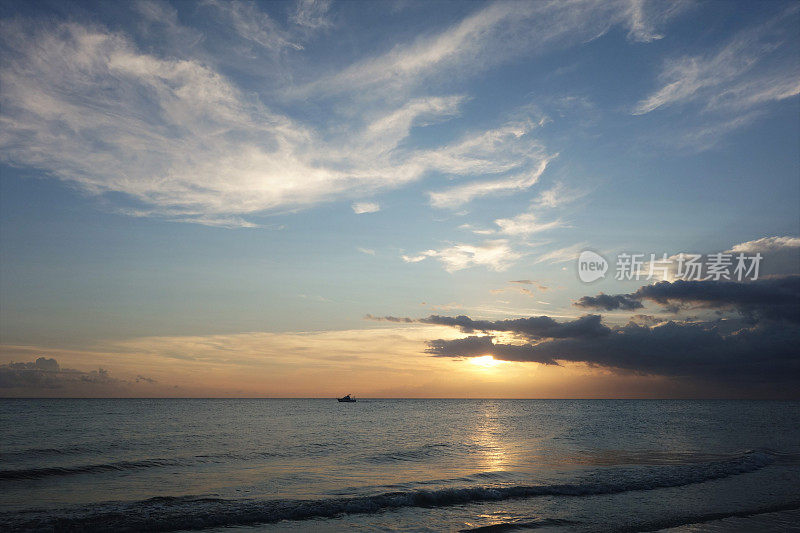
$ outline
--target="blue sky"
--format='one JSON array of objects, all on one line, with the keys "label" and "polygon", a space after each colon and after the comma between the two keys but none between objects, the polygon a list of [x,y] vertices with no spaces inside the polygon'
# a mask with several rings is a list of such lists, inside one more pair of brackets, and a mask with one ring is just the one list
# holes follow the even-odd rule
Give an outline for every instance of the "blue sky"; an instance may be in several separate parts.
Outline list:
[{"label": "blue sky", "polygon": [[[642,283],[605,279],[589,287],[578,281],[573,260],[587,247],[610,257],[623,250],[646,253],[717,252],[775,236],[790,252],[800,246],[800,30],[798,5],[793,2],[668,3],[664,2],[209,2],[1,3],[2,105],[0,203],[0,334],[12,360],[28,350],[98,350],[97,343],[147,338],[386,329],[388,324],[363,319],[366,314],[419,317],[431,314],[462,314],[489,319],[545,315],[567,321],[585,313],[572,304],[586,294],[634,292]],[[609,313],[609,323],[627,320]]]}]

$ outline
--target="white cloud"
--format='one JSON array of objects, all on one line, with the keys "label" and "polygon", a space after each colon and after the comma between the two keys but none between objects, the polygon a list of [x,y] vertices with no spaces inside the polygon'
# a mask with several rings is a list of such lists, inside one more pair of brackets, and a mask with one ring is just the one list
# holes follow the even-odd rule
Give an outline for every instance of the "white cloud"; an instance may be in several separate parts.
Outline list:
[{"label": "white cloud", "polygon": [[240,217],[232,216],[211,217],[207,216],[189,216],[191,217],[181,218],[179,217],[172,220],[179,222],[190,222],[213,227],[232,228],[257,228],[262,226],[248,221]]},{"label": "white cloud", "polygon": [[484,241],[480,244],[457,244],[438,250],[428,250],[414,256],[402,256],[403,260],[410,263],[420,262],[428,258],[435,258],[443,264],[446,271],[452,272],[476,266],[485,266],[491,270],[503,271],[524,255],[513,250],[506,239],[502,239]]},{"label": "white cloud", "polygon": [[[293,203],[304,203],[342,188],[335,171],[313,166],[298,152],[313,136],[311,132],[242,95],[227,79],[196,61],[157,58],[140,52],[122,35],[70,23],[39,30],[27,35],[33,28],[14,22],[3,22],[3,33],[17,60],[6,62],[1,69],[3,114],[0,141],[5,162],[39,167],[60,178],[71,181],[93,194],[122,191],[155,213],[184,218],[243,214]],[[308,185],[320,184],[319,194]]]},{"label": "white cloud", "polygon": [[353,213],[359,214],[374,213],[380,211],[381,208],[379,203],[373,202],[359,202],[352,204]]},{"label": "white cloud", "polygon": [[540,193],[538,197],[534,200],[533,205],[539,208],[552,208],[559,207],[572,202],[585,196],[588,192],[575,189],[569,189],[562,183],[557,183],[551,188]]},{"label": "white cloud", "polygon": [[376,254],[375,250],[361,247],[358,247],[357,250],[362,253],[373,256],[377,255]]},{"label": "white cloud", "polygon": [[290,17],[295,24],[312,29],[317,29],[330,26],[331,22],[326,16],[330,6],[330,0],[297,0],[295,6],[294,10]]},{"label": "white cloud", "polygon": [[633,40],[641,42],[648,42],[663,38],[663,36],[654,32],[647,23],[644,7],[644,0],[632,0],[629,5],[630,27],[628,35]]},{"label": "white cloud", "polygon": [[495,233],[495,230],[491,229],[485,229],[477,228],[470,224],[463,224],[459,226],[459,229],[470,231],[475,234],[480,235],[490,235]]},{"label": "white cloud", "polygon": [[784,100],[800,94],[800,72],[796,71],[777,72],[760,76],[752,80],[743,81],[728,88],[711,98],[707,108],[716,110],[749,109],[765,103]]},{"label": "white cloud", "polygon": [[293,41],[288,32],[283,29],[271,18],[265,13],[259,9],[255,2],[243,0],[205,0],[204,4],[215,8],[219,17],[232,28],[242,38],[267,49],[278,50],[285,48],[299,50],[304,49],[302,45]]},{"label": "white cloud", "polygon": [[[368,144],[372,147],[372,151],[387,153],[396,148],[399,142],[408,136],[413,125],[425,125],[458,114],[459,108],[466,98],[461,95],[442,97],[428,97],[412,99],[400,107],[379,116],[368,124],[362,135],[361,142]],[[437,155],[429,155],[430,159]]]},{"label": "white cloud", "polygon": [[787,249],[800,248],[800,237],[780,236],[775,236],[771,237],[766,237],[738,244],[732,247],[728,252],[736,252],[749,253],[777,251]]},{"label": "white cloud", "polygon": [[477,235],[482,235],[501,234],[516,237],[524,237],[536,233],[564,226],[563,222],[559,220],[544,222],[540,221],[537,216],[532,213],[527,212],[508,218],[496,219],[494,222],[498,229],[487,229],[477,228],[470,224],[463,224],[458,228],[468,230]]},{"label": "white cloud", "polygon": [[496,271],[505,270],[517,260],[527,254],[516,250],[515,246],[520,245],[520,240],[532,234],[564,226],[560,220],[542,222],[532,213],[522,213],[510,218],[501,218],[494,221],[498,229],[485,229],[477,228],[469,224],[463,224],[458,228],[470,231],[477,235],[487,235],[508,236],[513,240],[503,239],[488,240],[479,245],[463,244],[458,244],[439,250],[428,250],[414,256],[401,256],[407,262],[418,262],[429,258],[436,258],[445,265],[445,269],[450,272],[477,265],[484,265]]},{"label": "white cloud", "polygon": [[639,42],[650,42],[664,37],[656,28],[694,5],[689,2],[679,1],[665,2],[661,1],[629,0],[626,12],[627,19],[624,24],[629,28],[628,39]]},{"label": "white cloud", "polygon": [[542,156],[535,168],[514,176],[493,180],[476,181],[441,191],[428,193],[430,198],[431,205],[440,208],[457,208],[477,198],[490,195],[506,194],[527,189],[536,183],[548,165],[550,157]]},{"label": "white cloud", "polygon": [[499,227],[498,233],[514,236],[523,236],[564,226],[561,221],[540,222],[534,214],[530,213],[523,213],[511,218],[501,219],[495,220],[495,224]]},{"label": "white cloud", "polygon": [[540,256],[536,259],[536,263],[546,262],[551,263],[562,263],[574,260],[577,260],[578,256],[588,245],[587,243],[583,242],[548,252]]}]

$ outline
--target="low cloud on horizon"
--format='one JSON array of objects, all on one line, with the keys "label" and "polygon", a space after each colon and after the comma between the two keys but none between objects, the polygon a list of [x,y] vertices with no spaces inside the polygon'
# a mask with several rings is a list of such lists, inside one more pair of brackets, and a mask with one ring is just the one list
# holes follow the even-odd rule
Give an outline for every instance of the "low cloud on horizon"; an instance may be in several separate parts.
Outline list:
[{"label": "low cloud on horizon", "polygon": [[109,396],[130,395],[138,384],[151,385],[158,383],[155,379],[140,374],[130,381],[113,377],[109,371],[101,367],[96,370],[84,371],[61,367],[55,358],[39,357],[29,362],[11,362],[0,365],[0,390],[7,390],[5,394],[32,396],[40,395],[47,396],[102,397]]}]

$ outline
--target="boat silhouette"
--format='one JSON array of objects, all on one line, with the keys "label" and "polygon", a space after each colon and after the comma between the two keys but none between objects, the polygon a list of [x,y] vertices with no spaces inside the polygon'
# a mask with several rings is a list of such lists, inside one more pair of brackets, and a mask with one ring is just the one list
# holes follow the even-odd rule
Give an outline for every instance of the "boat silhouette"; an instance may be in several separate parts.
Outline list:
[{"label": "boat silhouette", "polygon": [[337,399],[338,402],[343,402],[347,403],[348,402],[355,402],[357,401],[355,397],[353,397],[349,394],[345,396]]}]

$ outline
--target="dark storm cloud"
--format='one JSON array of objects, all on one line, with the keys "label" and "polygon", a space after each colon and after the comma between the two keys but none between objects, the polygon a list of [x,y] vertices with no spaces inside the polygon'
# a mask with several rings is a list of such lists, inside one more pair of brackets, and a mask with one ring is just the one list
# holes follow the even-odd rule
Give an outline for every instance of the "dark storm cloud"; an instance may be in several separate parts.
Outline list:
[{"label": "dark storm cloud", "polygon": [[413,323],[416,321],[409,318],[389,316],[375,316],[370,314],[366,314],[364,318],[367,320],[380,321],[384,321],[400,323]]},{"label": "dark storm cloud", "polygon": [[767,322],[726,335],[717,328],[704,323],[685,323],[669,322],[653,327],[642,326],[631,322],[625,326],[611,330],[610,334],[594,338],[570,338],[550,339],[535,344],[517,345],[494,343],[491,336],[449,340],[435,340],[428,343],[427,353],[441,357],[470,357],[491,355],[497,359],[511,361],[525,361],[553,364],[557,361],[581,362],[634,373],[701,378],[721,381],[770,382],[800,381],[800,359],[796,348],[800,342],[800,328],[782,326],[774,322]]},{"label": "dark storm cloud", "polygon": [[703,308],[723,310],[734,309],[755,322],[762,319],[773,320],[784,320],[800,324],[800,276],[792,275],[741,282],[722,280],[700,280],[692,281],[680,280],[672,282],[665,281],[641,287],[633,293],[628,294],[610,295],[601,294],[594,297],[583,297],[576,302],[575,306],[608,309],[635,309],[642,300],[649,300],[662,305],[670,312],[688,308]]},{"label": "dark storm cloud", "polygon": [[624,310],[635,310],[643,307],[642,303],[630,295],[625,294],[611,295],[601,293],[596,296],[585,296],[579,299],[574,305],[579,307],[609,310],[623,309]]},{"label": "dark storm cloud", "polygon": [[544,316],[493,321],[481,320],[474,320],[464,315],[453,317],[434,315],[419,319],[401,318],[390,316],[379,317],[367,314],[365,318],[370,320],[406,323],[418,323],[439,325],[457,328],[465,333],[497,331],[495,332],[509,332],[530,339],[577,337],[592,338],[608,334],[610,330],[602,322],[600,315],[589,314],[571,321],[559,322],[548,316]]},{"label": "dark storm cloud", "polygon": [[735,308],[743,314],[754,319],[785,320],[800,323],[800,276],[793,275],[746,282],[714,280],[662,282],[641,287],[630,296],[639,299],[647,299],[666,306],[690,304],[690,306],[717,309]]},{"label": "dark storm cloud", "polygon": [[487,331],[507,332],[531,339],[552,338],[594,338],[605,335],[610,332],[609,328],[602,324],[601,315],[585,315],[572,321],[558,322],[549,316],[544,316],[493,321],[475,320],[463,315],[454,318],[444,316],[432,315],[418,321],[422,323],[442,325],[456,327],[465,333],[471,333],[477,331],[489,332]]}]

